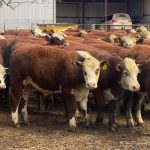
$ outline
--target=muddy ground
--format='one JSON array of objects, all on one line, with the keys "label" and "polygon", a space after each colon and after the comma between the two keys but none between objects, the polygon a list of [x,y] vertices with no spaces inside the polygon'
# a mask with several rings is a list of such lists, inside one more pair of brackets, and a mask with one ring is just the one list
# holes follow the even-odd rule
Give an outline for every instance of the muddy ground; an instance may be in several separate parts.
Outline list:
[{"label": "muddy ground", "polygon": [[[107,119],[105,119],[103,126],[98,129],[86,128],[83,123],[78,124],[78,133],[72,133],[68,131],[68,125],[65,121],[64,116],[64,111],[63,106],[57,106],[49,108],[49,111],[42,113],[36,109],[38,107],[29,106],[29,112],[30,126],[21,125],[23,126],[19,129],[14,128],[12,125],[11,118],[9,110],[6,106],[1,105],[0,108],[0,150],[32,150],[77,150],[120,150],[150,150],[150,113],[144,114],[144,118],[145,124],[143,128],[139,127],[131,128],[126,128],[125,122],[125,118],[123,114],[119,116],[117,120],[118,124],[118,131],[114,133],[109,130],[107,124]],[[95,111],[89,111],[92,117],[94,121]]]}]

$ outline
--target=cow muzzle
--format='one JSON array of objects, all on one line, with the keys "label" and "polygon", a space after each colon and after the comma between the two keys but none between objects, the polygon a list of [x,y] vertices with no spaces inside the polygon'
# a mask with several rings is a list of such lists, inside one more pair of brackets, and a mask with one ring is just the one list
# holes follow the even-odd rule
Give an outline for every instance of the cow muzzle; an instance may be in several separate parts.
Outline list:
[{"label": "cow muzzle", "polygon": [[140,90],[140,85],[138,84],[133,86],[132,87],[132,91],[134,91],[135,92]]},{"label": "cow muzzle", "polygon": [[92,89],[97,88],[97,84],[95,83],[87,83],[86,86],[87,88]]},{"label": "cow muzzle", "polygon": [[6,85],[4,84],[0,84],[0,89],[6,89]]}]

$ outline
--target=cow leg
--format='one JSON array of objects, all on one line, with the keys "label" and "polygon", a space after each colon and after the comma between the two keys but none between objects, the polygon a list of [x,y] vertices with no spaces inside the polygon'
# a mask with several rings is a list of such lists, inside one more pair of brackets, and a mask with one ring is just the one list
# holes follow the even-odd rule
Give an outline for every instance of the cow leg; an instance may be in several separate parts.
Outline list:
[{"label": "cow leg", "polygon": [[97,110],[98,110],[95,123],[96,127],[100,127],[103,122],[103,113],[102,109],[103,109],[105,105],[105,101],[101,90],[98,88],[94,90],[93,93],[95,104],[96,102]]},{"label": "cow leg", "polygon": [[73,100],[67,100],[67,106],[69,114],[69,126],[71,131],[76,131],[77,126],[75,117],[76,107],[76,102]]},{"label": "cow leg", "polygon": [[143,125],[144,122],[143,121],[141,113],[141,107],[143,100],[145,97],[145,95],[140,95],[140,96],[137,102],[136,107],[135,115],[137,124],[138,125],[140,126]]},{"label": "cow leg", "polygon": [[9,99],[10,103],[10,107],[11,111],[12,119],[13,122],[15,127],[20,128],[19,120],[18,116],[19,117],[18,113],[18,109],[20,104],[20,100],[22,92],[22,87],[21,86],[17,86],[13,87],[13,85],[10,89],[10,92],[9,97],[10,95]]},{"label": "cow leg", "polygon": [[21,107],[22,105],[21,109],[21,113],[23,120],[26,125],[29,125],[28,114],[27,110],[27,106],[30,94],[31,94],[32,87],[30,86],[26,86],[28,87],[25,87],[23,91],[22,98],[23,103],[20,104],[22,104]]},{"label": "cow leg", "polygon": [[11,112],[12,116],[12,121],[13,119],[14,125],[15,127],[20,128],[19,120],[18,115],[18,109],[20,101],[17,101],[14,107],[15,107],[15,111],[13,111]]},{"label": "cow leg", "polygon": [[71,93],[71,89],[63,88],[62,86],[62,92],[63,98],[65,102],[65,107],[67,114],[67,115],[69,119],[69,130],[72,131],[76,131],[77,127],[75,116],[76,108],[76,103],[74,97]]},{"label": "cow leg", "polygon": [[103,92],[105,100],[108,104],[109,120],[109,126],[110,130],[115,131],[117,130],[116,119],[117,114],[119,114],[119,106],[120,98],[119,96],[121,95],[122,91],[120,88],[121,87],[116,86],[113,88],[109,89],[109,88],[107,89]]},{"label": "cow leg", "polygon": [[108,106],[109,114],[109,126],[110,130],[115,131],[117,130],[116,121],[116,116],[117,112],[116,114],[117,104],[118,103],[115,99],[114,101],[109,102]]},{"label": "cow leg", "polygon": [[100,127],[103,122],[104,118],[103,117],[103,111],[102,113],[101,109],[99,109],[96,117],[95,123],[96,127]]},{"label": "cow leg", "polygon": [[127,104],[127,105],[126,115],[127,127],[134,127],[134,124],[132,112],[133,103],[134,103],[133,93],[129,93],[129,100]]},{"label": "cow leg", "polygon": [[80,103],[80,107],[83,111],[84,116],[86,121],[86,126],[88,127],[90,125],[91,121],[89,114],[87,112],[87,106],[88,98],[87,97],[83,99]]},{"label": "cow leg", "polygon": [[87,105],[88,99],[89,89],[87,89],[84,87],[78,87],[80,88],[72,89],[72,91],[71,91],[75,98],[75,101],[80,103],[80,107],[83,112],[86,122],[86,126],[89,126],[91,122],[90,119],[91,121],[90,117],[87,112]]},{"label": "cow leg", "polygon": [[40,93],[39,100],[39,105],[40,111],[42,114],[45,110],[45,105],[44,100],[45,102],[46,97],[41,94]]}]

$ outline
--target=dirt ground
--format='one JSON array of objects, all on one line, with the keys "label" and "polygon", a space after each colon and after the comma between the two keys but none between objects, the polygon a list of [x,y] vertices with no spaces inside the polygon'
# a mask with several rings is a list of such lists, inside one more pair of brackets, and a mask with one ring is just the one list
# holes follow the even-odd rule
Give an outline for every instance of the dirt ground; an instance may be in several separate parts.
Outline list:
[{"label": "dirt ground", "polygon": [[[0,106],[0,150],[13,150],[11,149],[20,150],[78,150],[121,150],[150,150],[150,113],[143,116],[145,123],[143,128],[139,127],[131,128],[126,128],[125,123],[125,119],[124,115],[120,115],[117,120],[118,124],[118,131],[114,133],[109,130],[107,124],[107,118],[104,122],[104,125],[98,129],[86,128],[83,123],[78,124],[78,132],[72,133],[68,131],[68,125],[64,118],[64,110],[62,106],[57,106],[46,112],[42,113],[38,112],[36,107],[29,107],[29,112],[30,126],[26,126],[21,123],[22,127],[19,129],[17,129],[12,126],[11,117],[8,108],[6,110],[5,106]],[[91,111],[90,115],[91,113],[94,121],[95,112]]]}]

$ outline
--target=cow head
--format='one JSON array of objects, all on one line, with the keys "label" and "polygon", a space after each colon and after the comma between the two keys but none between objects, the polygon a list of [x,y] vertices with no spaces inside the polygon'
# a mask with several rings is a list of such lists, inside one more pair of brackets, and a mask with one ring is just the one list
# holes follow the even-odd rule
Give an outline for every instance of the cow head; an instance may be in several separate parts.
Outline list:
[{"label": "cow head", "polygon": [[144,26],[139,26],[141,27],[137,27],[136,30],[138,32],[143,32],[147,31],[147,28]]},{"label": "cow head", "polygon": [[112,43],[116,43],[118,41],[118,37],[116,35],[112,34],[109,36],[109,42]]},{"label": "cow head", "polygon": [[6,87],[5,80],[6,72],[6,68],[4,68],[1,64],[0,67],[0,89],[5,89]]},{"label": "cow head", "polygon": [[120,38],[121,45],[125,48],[129,48],[135,46],[136,44],[136,38],[133,37],[129,35],[125,36],[124,36]]},{"label": "cow head", "polygon": [[100,61],[102,62],[99,61],[94,57],[89,54],[89,53],[81,51],[78,51],[78,52],[80,55],[81,56],[85,58],[86,59],[82,62],[78,62],[80,61],[76,62],[78,63],[78,65],[82,66],[83,75],[85,80],[86,86],[87,88],[94,89],[92,88],[97,88],[97,84],[99,77],[100,74],[100,70],[101,68],[105,69],[106,65],[107,62],[105,61]]},{"label": "cow head", "polygon": [[139,91],[140,89],[140,85],[137,79],[138,73],[140,72],[138,67],[134,60],[130,58],[125,58],[122,63],[121,63],[116,66],[118,71],[121,71],[122,73],[121,79],[119,83],[120,83],[121,87],[126,90],[135,91]]}]

